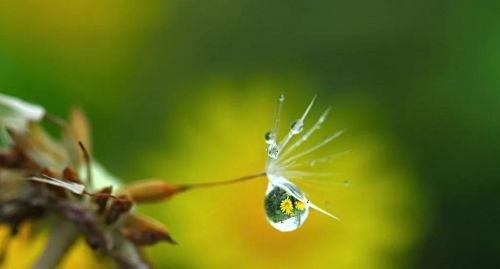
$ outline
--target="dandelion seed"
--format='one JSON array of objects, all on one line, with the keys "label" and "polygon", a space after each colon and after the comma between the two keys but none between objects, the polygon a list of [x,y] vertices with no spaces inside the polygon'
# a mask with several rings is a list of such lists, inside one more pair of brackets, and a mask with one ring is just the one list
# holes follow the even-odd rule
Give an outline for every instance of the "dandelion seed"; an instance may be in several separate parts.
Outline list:
[{"label": "dandelion seed", "polygon": [[[267,144],[268,159],[265,172],[269,181],[265,199],[265,208],[268,221],[273,227],[281,231],[292,231],[298,229],[304,222],[307,218],[310,207],[332,218],[336,219],[338,218],[314,204],[306,197],[305,193],[294,184],[291,180],[302,180],[303,177],[310,177],[329,176],[329,173],[314,173],[295,169],[290,171],[291,167],[302,167],[301,158],[324,146],[342,134],[342,130],[329,136],[320,142],[304,150],[300,151],[300,147],[313,133],[317,131],[325,120],[330,110],[330,107],[323,113],[313,126],[302,135],[307,117],[315,101],[316,95],[312,100],[301,117],[293,122],[290,127],[290,130],[278,144],[279,121],[284,98],[282,94],[275,118],[273,129],[265,134],[265,140]],[[316,162],[309,160],[306,166],[312,167]],[[287,147],[287,146],[296,135],[298,140]]]}]

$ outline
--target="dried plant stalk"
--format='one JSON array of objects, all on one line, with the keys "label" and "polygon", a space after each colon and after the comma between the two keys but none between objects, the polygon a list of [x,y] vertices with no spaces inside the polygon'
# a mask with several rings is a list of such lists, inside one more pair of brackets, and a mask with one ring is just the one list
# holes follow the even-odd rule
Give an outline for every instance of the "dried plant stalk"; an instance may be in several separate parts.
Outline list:
[{"label": "dried plant stalk", "polygon": [[[113,194],[113,184],[106,176],[97,175],[100,182],[109,182],[109,186],[98,191],[92,180],[92,171],[96,165],[90,159],[90,127],[81,109],[71,109],[69,123],[45,112],[45,109],[22,101],[18,99],[0,94],[0,131],[4,140],[0,152],[0,223],[5,223],[11,226],[12,236],[16,235],[19,226],[25,222],[37,223],[37,219],[54,212],[57,217],[45,248],[33,268],[55,268],[79,235],[83,236],[90,247],[97,252],[113,259],[119,268],[149,268],[148,264],[141,253],[139,246],[155,244],[162,241],[170,243],[175,242],[162,224],[130,212],[134,204],[145,201],[162,200],[174,194],[173,190],[182,188],[158,181],[152,182],[136,183],[129,187],[125,185],[118,195]],[[53,138],[39,125],[43,119],[56,124],[61,129],[61,141]],[[156,191],[159,185],[164,187],[161,192]]]}]

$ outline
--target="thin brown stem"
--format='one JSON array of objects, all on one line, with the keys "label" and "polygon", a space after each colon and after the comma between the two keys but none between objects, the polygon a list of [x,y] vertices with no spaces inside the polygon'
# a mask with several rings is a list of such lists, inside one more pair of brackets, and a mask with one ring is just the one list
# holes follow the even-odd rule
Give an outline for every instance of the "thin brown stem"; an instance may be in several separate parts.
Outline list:
[{"label": "thin brown stem", "polygon": [[212,182],[205,183],[189,184],[181,185],[182,190],[187,190],[197,188],[204,188],[220,186],[225,185],[233,184],[253,179],[265,176],[266,174],[265,172],[261,172],[259,173],[245,176],[229,180]]},{"label": "thin brown stem", "polygon": [[92,186],[92,174],[91,163],[91,159],[90,155],[85,147],[81,141],[78,141],[78,144],[80,148],[82,151],[84,157],[86,168],[87,180],[87,184],[88,186]]}]

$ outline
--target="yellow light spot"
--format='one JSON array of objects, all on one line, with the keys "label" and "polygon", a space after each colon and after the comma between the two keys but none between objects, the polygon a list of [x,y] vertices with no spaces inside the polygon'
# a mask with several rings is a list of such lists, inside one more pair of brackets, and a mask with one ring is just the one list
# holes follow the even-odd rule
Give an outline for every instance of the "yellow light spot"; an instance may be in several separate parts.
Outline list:
[{"label": "yellow light spot", "polygon": [[296,210],[297,209],[301,211],[303,211],[305,208],[305,204],[300,201],[297,200],[295,203]]},{"label": "yellow light spot", "polygon": [[294,216],[293,208],[293,204],[288,195],[287,198],[281,201],[280,208],[282,212],[290,216]]}]

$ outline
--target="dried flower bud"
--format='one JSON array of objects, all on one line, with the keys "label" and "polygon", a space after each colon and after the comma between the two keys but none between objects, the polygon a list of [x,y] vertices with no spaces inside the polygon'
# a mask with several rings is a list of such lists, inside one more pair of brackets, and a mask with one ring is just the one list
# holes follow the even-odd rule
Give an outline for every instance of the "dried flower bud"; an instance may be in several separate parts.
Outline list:
[{"label": "dried flower bud", "polygon": [[74,182],[81,183],[81,181],[77,172],[73,169],[69,167],[68,167],[64,169],[62,175],[64,179],[70,181]]},{"label": "dried flower bud", "polygon": [[135,202],[141,203],[142,202],[152,202],[164,200],[169,198],[173,195],[186,189],[185,187],[170,184],[163,181],[157,180],[148,180],[136,183],[125,186],[122,192],[125,192],[129,194]]},{"label": "dried flower bud", "polygon": [[128,214],[126,218],[123,226],[120,231],[121,231],[122,235],[126,237],[137,245],[151,245],[159,242],[160,241],[166,241],[171,243],[176,245],[176,243],[171,237],[163,225],[149,218],[143,216],[139,216],[135,214]]},{"label": "dried flower bud", "polygon": [[60,177],[60,174],[55,171],[56,170],[50,167],[47,167],[43,169],[40,173],[40,174],[45,175],[51,177]]},{"label": "dried flower bud", "polygon": [[14,169],[19,168],[34,169],[38,166],[33,162],[24,154],[20,148],[16,146],[12,146],[10,149],[0,152],[0,167],[4,167]]},{"label": "dried flower bud", "polygon": [[122,195],[117,198],[119,199],[114,199],[109,209],[105,218],[105,221],[107,225],[109,225],[117,221],[120,216],[124,213],[127,213],[131,209],[133,204],[131,199],[126,195]]},{"label": "dried flower bud", "polygon": [[101,215],[105,212],[107,204],[108,201],[112,192],[112,186],[108,186],[110,187],[106,187],[97,192],[98,193],[93,194],[94,198],[93,197],[93,202],[97,204],[98,208],[97,212]]}]

